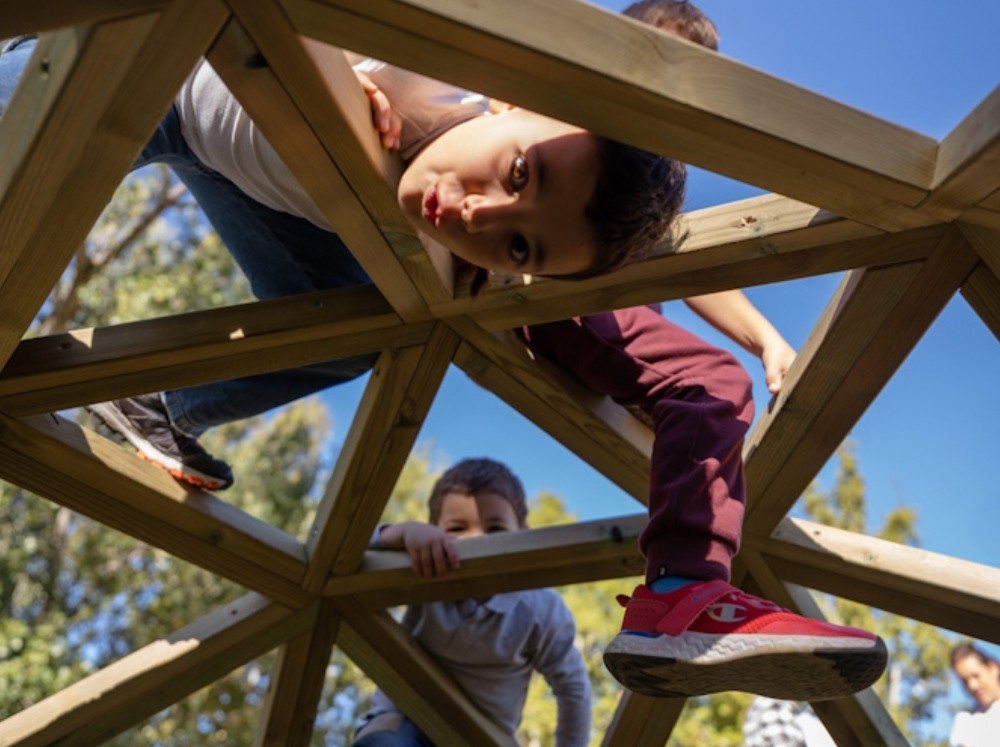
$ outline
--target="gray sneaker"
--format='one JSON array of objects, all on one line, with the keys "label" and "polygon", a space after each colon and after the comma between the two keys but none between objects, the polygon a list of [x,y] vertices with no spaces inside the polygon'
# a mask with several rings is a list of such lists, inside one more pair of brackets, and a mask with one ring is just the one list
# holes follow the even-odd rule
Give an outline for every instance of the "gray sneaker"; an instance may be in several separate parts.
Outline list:
[{"label": "gray sneaker", "polygon": [[139,456],[160,467],[179,480],[207,490],[227,489],[233,482],[232,471],[228,464],[211,456],[196,439],[174,429],[158,394],[147,394],[135,397],[88,405],[86,409],[98,417],[106,426],[129,442],[138,450]]}]

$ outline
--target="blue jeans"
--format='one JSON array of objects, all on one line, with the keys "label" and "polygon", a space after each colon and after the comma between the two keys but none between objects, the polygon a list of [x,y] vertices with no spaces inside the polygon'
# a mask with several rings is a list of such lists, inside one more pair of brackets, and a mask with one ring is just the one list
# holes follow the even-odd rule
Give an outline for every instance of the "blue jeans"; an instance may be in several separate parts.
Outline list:
[{"label": "blue jeans", "polygon": [[404,716],[401,724],[395,731],[387,730],[371,732],[362,736],[351,743],[351,747],[433,747],[433,743],[420,731],[414,723]]},{"label": "blue jeans", "polygon": [[[166,164],[187,187],[250,282],[253,293],[261,299],[371,283],[370,279],[337,235],[317,227],[302,218],[276,211],[253,200],[226,178],[202,164],[183,140],[177,111],[172,107],[133,165],[133,169],[154,163]],[[370,369],[378,356],[373,353],[310,366],[164,392],[162,397],[175,427],[195,437],[210,427],[249,417],[359,376]],[[32,38],[9,43],[0,57],[0,112],[1,116],[36,43]]]}]

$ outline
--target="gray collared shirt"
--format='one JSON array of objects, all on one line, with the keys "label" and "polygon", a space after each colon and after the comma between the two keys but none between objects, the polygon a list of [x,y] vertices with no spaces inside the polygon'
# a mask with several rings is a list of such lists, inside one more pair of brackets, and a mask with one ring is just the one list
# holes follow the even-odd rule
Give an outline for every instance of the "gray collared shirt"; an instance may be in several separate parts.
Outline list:
[{"label": "gray collared shirt", "polygon": [[[575,627],[572,616],[559,594],[551,589],[534,589],[519,592],[495,595],[481,604],[473,600],[444,601],[410,606],[401,623],[455,679],[476,705],[510,734],[515,735],[520,721],[532,672],[539,671],[550,686],[558,705],[557,747],[581,747],[589,743],[591,711],[589,676],[581,656],[574,645]],[[373,699],[371,712],[383,712],[396,709],[383,692],[377,691]]]}]

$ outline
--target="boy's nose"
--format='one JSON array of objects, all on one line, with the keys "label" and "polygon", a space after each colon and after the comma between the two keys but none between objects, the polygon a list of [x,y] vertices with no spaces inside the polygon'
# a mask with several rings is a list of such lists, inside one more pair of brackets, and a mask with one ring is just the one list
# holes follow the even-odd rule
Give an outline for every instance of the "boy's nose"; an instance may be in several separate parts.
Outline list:
[{"label": "boy's nose", "polygon": [[517,195],[490,196],[486,195],[470,195],[465,199],[462,211],[462,219],[469,233],[480,233],[502,225],[509,222],[515,214],[518,208]]}]

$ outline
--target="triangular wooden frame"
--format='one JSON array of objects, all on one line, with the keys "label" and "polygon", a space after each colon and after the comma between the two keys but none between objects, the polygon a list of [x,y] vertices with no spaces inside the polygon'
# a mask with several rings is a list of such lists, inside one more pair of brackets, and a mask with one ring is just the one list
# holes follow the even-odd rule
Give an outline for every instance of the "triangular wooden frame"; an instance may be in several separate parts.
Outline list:
[{"label": "triangular wooden frame", "polygon": [[[848,271],[800,355],[780,396],[747,441],[748,514],[734,579],[787,605],[818,615],[799,583],[1000,644],[1000,570],[785,517],[791,507],[957,290],[1000,340],[1000,88],[992,93],[939,143],[681,41],[574,0],[469,3],[456,0],[83,0],[44,3],[5,0],[0,37],[43,31],[39,53],[0,125],[0,286],[0,476],[250,588],[248,596],[0,723],[0,745],[91,744],[114,735],[239,664],[279,645],[280,654],[258,745],[307,745],[331,647],[338,645],[419,719],[420,726],[441,745],[508,743],[431,661],[406,645],[405,633],[380,610],[389,605],[512,588],[524,568],[536,586],[632,575],[642,566],[633,542],[644,514],[470,542],[462,571],[445,583],[422,584],[406,571],[407,560],[364,557],[365,545],[449,364],[454,362],[634,496],[644,501],[652,434],[635,416],[531,355],[505,330],[531,322],[836,271]],[[422,249],[392,196],[400,165],[378,147],[364,98],[335,82],[351,72],[341,54],[318,42],[346,47],[478,90],[779,193],[685,215],[681,251],[664,252],[620,273],[577,283],[497,281],[475,302],[440,248]],[[378,287],[284,299],[24,341],[21,336],[194,64],[207,56],[350,246]],[[307,542],[301,542],[206,494],[193,493],[84,428],[42,413],[119,396],[378,350],[380,357]],[[867,692],[816,708],[838,744],[907,744],[875,696]],[[684,704],[625,694],[604,745],[663,745]]]}]

